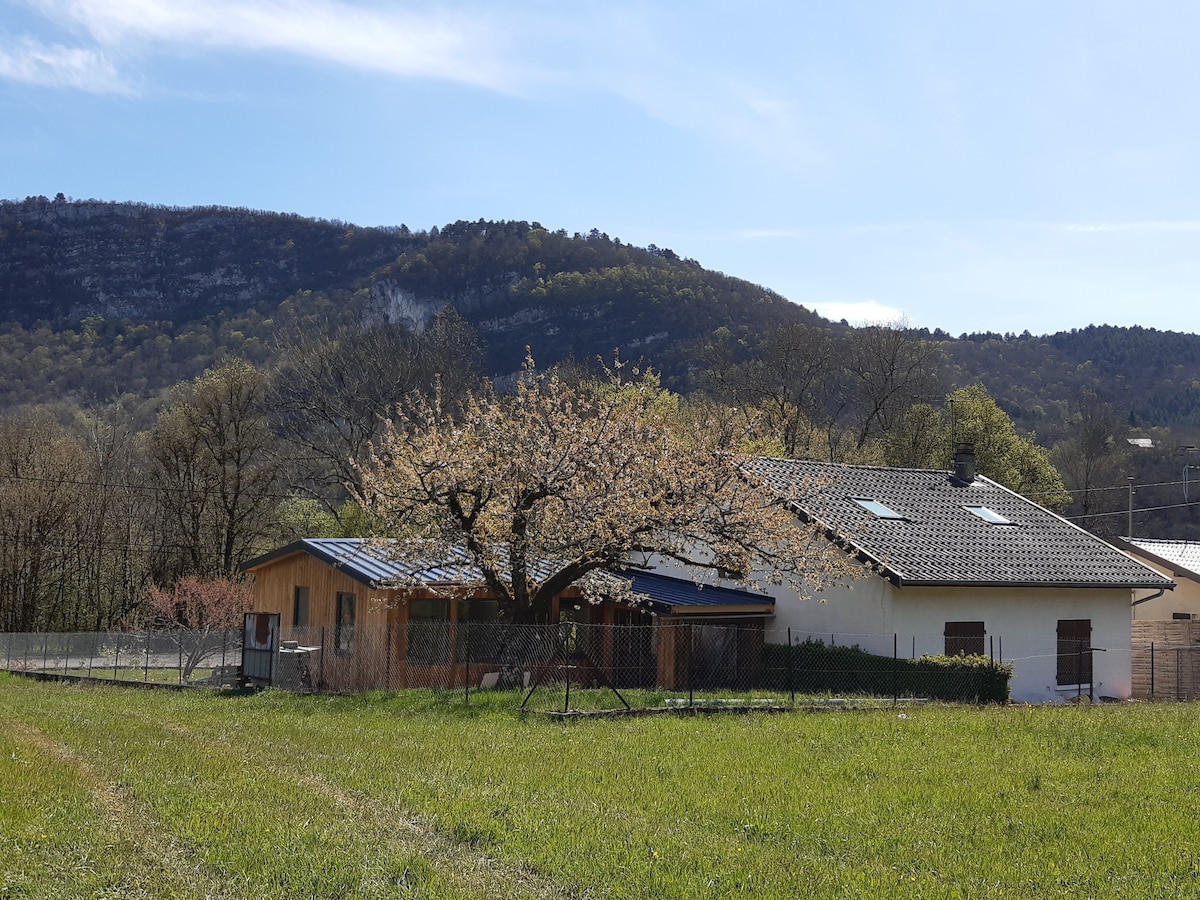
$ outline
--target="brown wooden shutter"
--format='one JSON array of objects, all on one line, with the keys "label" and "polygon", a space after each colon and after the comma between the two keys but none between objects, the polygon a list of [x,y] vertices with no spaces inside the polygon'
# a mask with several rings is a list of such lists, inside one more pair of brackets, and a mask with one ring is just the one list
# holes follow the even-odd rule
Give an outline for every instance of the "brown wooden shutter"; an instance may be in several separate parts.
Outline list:
[{"label": "brown wooden shutter", "polygon": [[983,655],[985,651],[985,632],[984,621],[966,621],[964,622],[946,622],[944,631],[945,643],[945,655],[949,656],[966,655]]},{"label": "brown wooden shutter", "polygon": [[1058,620],[1057,631],[1057,685],[1090,684],[1092,680],[1091,625],[1090,619]]}]

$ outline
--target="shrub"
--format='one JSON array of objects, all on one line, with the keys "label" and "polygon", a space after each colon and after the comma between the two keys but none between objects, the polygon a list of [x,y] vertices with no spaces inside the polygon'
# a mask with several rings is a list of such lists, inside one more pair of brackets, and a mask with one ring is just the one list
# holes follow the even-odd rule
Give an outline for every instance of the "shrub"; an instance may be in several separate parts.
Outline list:
[{"label": "shrub", "polygon": [[1009,699],[1013,667],[984,656],[923,656],[917,659],[896,658],[869,653],[857,646],[827,646],[820,640],[808,640],[790,647],[769,643],[763,648],[765,686],[775,690],[793,690],[805,692],[892,695],[962,702],[984,703],[989,702],[1006,703]]}]

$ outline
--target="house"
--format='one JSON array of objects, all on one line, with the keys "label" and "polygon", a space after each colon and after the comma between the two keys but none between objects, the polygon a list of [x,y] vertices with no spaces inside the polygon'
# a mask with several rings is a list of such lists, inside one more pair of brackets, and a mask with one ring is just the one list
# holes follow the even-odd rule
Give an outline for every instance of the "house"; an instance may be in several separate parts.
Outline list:
[{"label": "house", "polygon": [[1179,540],[1156,540],[1127,537],[1114,539],[1114,545],[1130,554],[1165,576],[1176,581],[1177,587],[1168,595],[1156,591],[1137,598],[1133,608],[1133,620],[1183,620],[1200,619],[1200,542]]},{"label": "house", "polygon": [[1200,698],[1200,542],[1180,540],[1159,540],[1125,537],[1113,540],[1115,544],[1165,576],[1176,580],[1177,588],[1168,595],[1160,591],[1145,592],[1134,600],[1132,630],[1133,652],[1133,696],[1148,699],[1167,697],[1182,700]]},{"label": "house", "polygon": [[953,472],[834,464],[788,459],[757,458],[746,465],[747,474],[790,502],[797,514],[867,566],[870,575],[838,581],[806,601],[787,588],[774,588],[775,614],[767,623],[766,640],[774,643],[810,639],[849,644],[883,655],[985,654],[1014,663],[1013,700],[1043,703],[1080,694],[1125,698],[1131,695],[1130,607],[1135,596],[1174,588],[1173,580],[1050,511],[975,472],[973,449],[960,447]]},{"label": "house", "polygon": [[[481,580],[464,550],[418,564],[398,561],[389,544],[358,539],[302,539],[245,563],[241,569],[252,576],[256,612],[279,613],[284,638],[313,649],[320,687],[346,690],[479,684],[496,671],[515,632],[501,621],[499,600],[485,589],[469,587]],[[571,588],[554,599],[550,623],[567,627],[534,633],[553,647],[529,650],[526,655],[541,653],[547,665],[563,653],[572,656],[573,678],[617,685],[678,687],[698,678],[711,682],[725,670],[744,681],[761,659],[765,620],[774,609],[772,597],[737,589],[699,586],[689,580],[647,572],[623,573],[639,596],[638,603],[609,600],[594,605]],[[702,655],[708,669],[695,672],[700,656],[691,652],[692,641],[703,642],[707,636],[721,645]],[[636,632],[637,640],[619,640],[615,629],[599,626],[654,625]],[[682,630],[670,626],[699,623],[727,626],[720,629],[687,629],[686,647]]]}]

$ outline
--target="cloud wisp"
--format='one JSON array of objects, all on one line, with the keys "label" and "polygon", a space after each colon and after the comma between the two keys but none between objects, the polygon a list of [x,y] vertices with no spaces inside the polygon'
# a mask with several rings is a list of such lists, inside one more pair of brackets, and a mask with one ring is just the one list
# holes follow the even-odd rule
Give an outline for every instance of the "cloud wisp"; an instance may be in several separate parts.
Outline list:
[{"label": "cloud wisp", "polygon": [[14,81],[36,86],[75,90],[99,94],[130,94],[134,91],[105,55],[95,50],[43,44],[30,39],[24,39],[7,48],[0,45],[0,79]]},{"label": "cloud wisp", "polygon": [[504,33],[491,26],[486,16],[434,12],[417,14],[404,10],[375,10],[332,0],[192,0],[186,4],[165,0],[35,0],[35,8],[49,19],[91,40],[112,57],[202,49],[238,53],[276,53],[348,68],[402,77],[446,80],[501,91],[513,90],[519,81],[517,73],[503,62]]}]

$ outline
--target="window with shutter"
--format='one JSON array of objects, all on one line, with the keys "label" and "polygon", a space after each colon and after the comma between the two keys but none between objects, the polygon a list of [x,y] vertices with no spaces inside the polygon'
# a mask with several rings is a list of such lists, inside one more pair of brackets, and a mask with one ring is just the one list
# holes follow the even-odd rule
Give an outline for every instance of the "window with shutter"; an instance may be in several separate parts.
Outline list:
[{"label": "window with shutter", "polygon": [[1057,620],[1057,685],[1065,685],[1090,684],[1092,680],[1091,625],[1090,619]]},{"label": "window with shutter", "polygon": [[966,655],[985,655],[985,632],[984,621],[961,621],[959,622],[946,622],[944,631],[945,643],[945,655],[949,656]]}]

